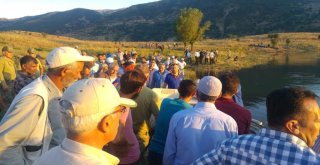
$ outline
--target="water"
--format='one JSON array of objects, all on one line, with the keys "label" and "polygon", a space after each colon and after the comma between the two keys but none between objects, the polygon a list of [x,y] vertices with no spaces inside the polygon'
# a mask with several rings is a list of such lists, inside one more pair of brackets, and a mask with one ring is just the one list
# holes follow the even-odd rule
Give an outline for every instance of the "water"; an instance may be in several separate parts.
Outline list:
[{"label": "water", "polygon": [[272,90],[284,87],[291,86],[301,86],[306,88],[314,92],[320,96],[320,53],[312,53],[310,54],[294,54],[296,55],[289,54],[280,56],[276,56],[268,65],[260,66],[248,69],[240,70],[237,74],[240,78],[242,86],[242,90],[244,103],[246,108],[250,110],[254,119],[257,119],[266,123],[266,115],[265,98]]}]

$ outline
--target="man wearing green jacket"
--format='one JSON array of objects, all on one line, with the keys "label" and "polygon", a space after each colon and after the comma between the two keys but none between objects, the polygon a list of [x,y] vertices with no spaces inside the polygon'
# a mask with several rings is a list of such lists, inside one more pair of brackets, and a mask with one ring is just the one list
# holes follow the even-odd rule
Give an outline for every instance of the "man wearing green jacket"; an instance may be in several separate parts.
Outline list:
[{"label": "man wearing green jacket", "polygon": [[7,46],[5,46],[2,48],[2,52],[3,56],[1,57],[0,58],[0,81],[1,85],[0,89],[0,93],[4,100],[4,104],[8,105],[6,106],[10,105],[10,104],[14,97],[14,93],[13,89],[14,81],[16,77],[16,70],[14,62],[12,59],[13,57],[13,53],[14,53],[12,48]]}]

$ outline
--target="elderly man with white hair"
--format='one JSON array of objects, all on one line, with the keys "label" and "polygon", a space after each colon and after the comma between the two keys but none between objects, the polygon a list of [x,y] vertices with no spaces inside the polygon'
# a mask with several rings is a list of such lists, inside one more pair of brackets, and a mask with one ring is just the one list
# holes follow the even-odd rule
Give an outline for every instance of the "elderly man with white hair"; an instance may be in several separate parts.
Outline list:
[{"label": "elderly man with white hair", "polygon": [[201,79],[197,87],[197,93],[198,103],[192,108],[180,111],[174,114],[170,121],[169,128],[164,151],[163,164],[169,165],[184,164],[189,164],[196,160],[196,159],[219,145],[224,140],[236,136],[238,132],[237,124],[233,118],[217,109],[214,104],[217,98],[221,95],[222,83],[216,77],[210,76],[206,76]]},{"label": "elderly man with white hair", "polygon": [[49,165],[55,165],[72,164],[76,165],[101,164],[107,164],[114,165],[119,163],[119,159],[116,157],[102,150],[104,145],[114,140],[118,132],[119,120],[121,116],[127,109],[126,107],[134,107],[137,105],[133,100],[125,98],[121,98],[115,88],[108,79],[101,78],[91,78],[78,81],[68,88],[63,95],[60,101],[62,117],[62,122],[67,131],[67,137],[63,140],[62,144],[52,149],[37,160],[35,161],[34,165],[40,165],[44,164]]},{"label": "elderly man with white hair", "polygon": [[85,61],[94,61],[92,57],[80,55],[76,49],[68,47],[60,47],[51,51],[46,58],[46,63],[48,70],[46,74],[33,81],[33,82],[24,87],[14,99],[5,115],[1,121],[0,126],[0,164],[20,164],[32,164],[34,160],[43,154],[48,150],[50,142],[53,136],[53,142],[59,143],[59,140],[66,135],[65,134],[60,125],[60,115],[57,115],[58,109],[58,102],[62,94],[63,89],[67,87],[80,78],[80,72],[82,69]]}]

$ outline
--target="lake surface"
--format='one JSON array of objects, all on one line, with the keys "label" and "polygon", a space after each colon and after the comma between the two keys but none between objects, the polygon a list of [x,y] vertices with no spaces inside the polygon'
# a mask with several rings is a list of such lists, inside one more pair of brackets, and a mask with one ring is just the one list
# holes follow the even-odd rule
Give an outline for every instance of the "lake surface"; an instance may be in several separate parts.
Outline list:
[{"label": "lake surface", "polygon": [[318,95],[320,95],[320,52],[308,54],[294,54],[281,55],[275,56],[273,60],[267,65],[255,67],[253,68],[240,70],[237,74],[240,78],[242,87],[242,91],[244,103],[246,108],[250,110],[254,119],[257,119],[266,123],[266,115],[265,98],[272,90],[284,87],[291,86],[301,86],[306,88],[314,92]]}]

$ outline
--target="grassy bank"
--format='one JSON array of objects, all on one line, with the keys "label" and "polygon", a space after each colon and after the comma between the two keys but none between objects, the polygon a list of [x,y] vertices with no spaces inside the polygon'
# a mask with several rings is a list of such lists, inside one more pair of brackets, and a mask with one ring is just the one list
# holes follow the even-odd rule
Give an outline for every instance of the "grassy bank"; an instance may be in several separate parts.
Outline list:
[{"label": "grassy bank", "polygon": [[[229,70],[236,70],[244,68],[249,68],[254,66],[268,63],[274,56],[280,56],[286,53],[301,53],[316,52],[320,50],[320,41],[318,37],[320,33],[279,33],[278,43],[276,48],[270,48],[270,40],[267,34],[263,35],[250,36],[238,38],[224,39],[216,40],[210,39],[198,42],[194,45],[194,49],[219,50],[219,57],[216,65],[203,65],[199,66],[193,65],[187,67],[185,73],[187,78],[195,79],[197,77],[208,74],[216,74],[222,71]],[[47,34],[21,31],[12,31],[8,32],[0,32],[0,47],[7,45],[14,47],[16,56],[15,61],[17,62],[20,57],[26,54],[26,50],[30,47],[36,48],[38,54],[44,58],[45,58],[49,51],[56,47],[63,46],[78,46],[79,49],[85,51],[90,55],[95,55],[99,53],[114,53],[118,48],[129,51],[136,50],[140,56],[148,56],[156,52],[160,52],[160,49],[152,47],[146,47],[146,44],[150,44],[152,42],[109,42],[80,40],[72,38]],[[158,44],[165,45],[165,48],[163,54],[164,57],[174,55],[182,58],[184,49],[181,43],[174,49],[168,49],[169,44],[172,48],[173,42],[161,42]],[[290,40],[289,44],[285,43],[288,38]],[[230,50],[230,58],[228,58],[228,50]],[[237,56],[238,60],[233,60]]]}]

